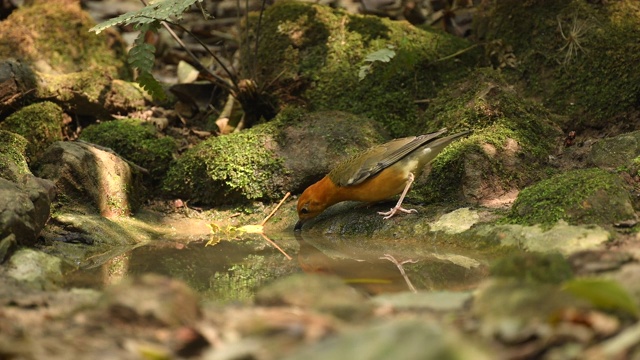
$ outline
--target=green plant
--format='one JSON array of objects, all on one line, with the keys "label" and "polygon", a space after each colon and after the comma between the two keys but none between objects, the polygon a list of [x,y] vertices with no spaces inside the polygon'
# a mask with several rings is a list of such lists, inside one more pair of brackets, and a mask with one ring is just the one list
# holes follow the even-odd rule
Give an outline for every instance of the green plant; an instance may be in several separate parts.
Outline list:
[{"label": "green plant", "polygon": [[[145,7],[139,10],[126,13],[118,17],[102,22],[89,30],[98,33],[115,25],[132,25],[140,32],[128,54],[128,61],[131,66],[138,70],[137,82],[155,98],[162,100],[165,96],[163,88],[151,73],[155,58],[155,47],[145,42],[145,35],[149,32],[157,33],[160,28],[164,27],[174,39],[192,59],[192,64],[204,78],[229,92],[241,105],[244,111],[242,123],[248,128],[261,117],[269,119],[276,115],[275,105],[264,95],[253,79],[245,79],[239,80],[209,48],[197,37],[179,23],[183,14],[193,6],[197,6],[205,18],[211,17],[202,6],[203,0],[161,0],[149,5],[145,0],[141,0]],[[228,77],[224,78],[212,72],[200,62],[196,55],[191,52],[169,26],[176,26],[193,37],[203,48],[220,66]],[[263,0],[260,15],[260,19],[267,1]],[[256,41],[256,46],[259,39],[259,32]]]},{"label": "green plant", "polygon": [[387,47],[374,52],[367,55],[364,60],[365,64],[360,67],[358,76],[361,82],[372,70],[373,64],[376,62],[389,62],[395,57],[396,53],[392,45],[387,45]]}]

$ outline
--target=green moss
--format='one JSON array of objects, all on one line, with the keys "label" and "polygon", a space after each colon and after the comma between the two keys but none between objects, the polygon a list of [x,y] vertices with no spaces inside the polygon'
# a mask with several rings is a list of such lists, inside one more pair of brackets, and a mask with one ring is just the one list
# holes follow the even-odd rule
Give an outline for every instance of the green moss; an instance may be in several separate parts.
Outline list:
[{"label": "green moss", "polygon": [[571,224],[599,224],[608,225],[634,218],[634,212],[628,192],[623,186],[620,179],[614,174],[595,168],[569,171],[559,174],[522,190],[513,206],[507,221],[527,225],[541,224],[548,226],[555,224],[558,220],[563,220]]},{"label": "green moss", "polygon": [[491,276],[515,278],[522,281],[540,283],[546,283],[559,284],[573,277],[573,272],[571,266],[565,258],[560,253],[552,253],[550,254],[534,252],[532,252],[514,254],[501,258],[491,265]]},{"label": "green moss", "polygon": [[[465,40],[443,33],[418,29],[405,22],[397,22],[372,16],[354,15],[324,6],[282,1],[267,9],[262,22],[261,37],[257,58],[252,54],[245,54],[244,75],[251,77],[261,73],[258,84],[271,84],[280,100],[290,102],[292,98],[301,99],[309,104],[312,110],[341,110],[364,115],[384,124],[394,137],[416,133],[414,125],[422,110],[415,101],[433,97],[438,89],[446,83],[464,76],[475,61],[477,53],[465,53],[456,61],[432,62],[469,46]],[[388,63],[374,64],[373,72],[360,82],[358,78],[358,72],[366,56],[389,45],[393,46],[397,55]],[[254,30],[247,41],[254,43]],[[257,23],[253,17],[251,24]]]},{"label": "green moss", "polygon": [[151,181],[153,185],[159,185],[173,162],[173,156],[177,149],[175,141],[169,137],[160,137],[153,124],[135,119],[121,119],[92,125],[83,130],[79,138],[83,140],[110,148],[123,157],[144,168],[150,172]]},{"label": "green moss", "polygon": [[280,160],[270,148],[271,134],[274,125],[270,123],[256,126],[248,130],[225,136],[212,137],[202,142],[186,152],[171,168],[164,183],[164,190],[173,195],[193,200],[198,203],[215,204],[227,204],[255,199],[273,199],[281,197],[282,192],[277,185],[277,178],[284,176],[284,170]]},{"label": "green moss", "polygon": [[579,126],[602,126],[613,116],[631,110],[637,103],[637,97],[640,92],[640,65],[636,54],[640,53],[640,45],[636,35],[640,22],[638,1],[626,0],[596,4],[579,0],[543,1],[530,1],[508,0],[498,2],[485,13],[484,21],[477,17],[486,38],[490,40],[500,40],[512,47],[519,62],[514,78],[520,81],[527,93],[543,100],[545,106],[561,114],[568,115],[573,129]]},{"label": "green moss", "polygon": [[20,135],[4,130],[0,130],[0,177],[15,181],[15,177],[19,175],[29,174],[30,172],[26,159],[26,150],[28,145],[28,141]]},{"label": "green moss", "polygon": [[[484,181],[503,188],[522,187],[541,177],[540,173],[559,133],[551,124],[550,114],[539,105],[524,99],[509,85],[498,71],[486,68],[477,70],[474,74],[465,79],[452,84],[438,93],[423,116],[421,133],[424,133],[445,127],[452,133],[462,129],[478,129],[469,138],[458,141],[449,146],[433,161],[428,183],[420,192],[429,201],[451,200],[459,196],[461,191],[459,179],[465,176],[472,177],[474,181]],[[473,172],[465,175],[464,170]]]},{"label": "green moss", "polygon": [[109,74],[123,78],[130,78],[131,74],[124,60],[125,50],[124,43],[112,33],[110,40],[107,34],[96,35],[88,31],[95,23],[87,12],[82,11],[78,5],[55,2],[49,3],[41,2],[31,6],[24,6],[14,12],[4,21],[0,25],[0,32],[3,36],[0,40],[0,58],[21,57],[34,62],[42,59],[57,72],[68,73],[91,69],[100,68],[102,74]]},{"label": "green moss", "polygon": [[26,106],[5,119],[0,125],[0,129],[8,130],[17,134],[21,135],[29,141],[26,150],[26,154],[29,160],[35,159],[47,147],[54,142],[62,140],[63,112],[59,106],[50,102],[43,102]]}]

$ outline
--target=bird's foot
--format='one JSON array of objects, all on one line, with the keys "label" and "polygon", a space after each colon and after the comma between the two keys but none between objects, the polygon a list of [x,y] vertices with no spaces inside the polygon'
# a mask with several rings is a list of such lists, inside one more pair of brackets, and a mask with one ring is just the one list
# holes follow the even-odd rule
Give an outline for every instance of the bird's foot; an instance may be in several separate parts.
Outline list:
[{"label": "bird's foot", "polygon": [[396,206],[392,208],[391,207],[390,211],[384,212],[378,212],[378,214],[383,215],[385,220],[390,218],[394,216],[398,211],[406,213],[417,213],[417,209],[407,209],[403,208],[400,206]]}]

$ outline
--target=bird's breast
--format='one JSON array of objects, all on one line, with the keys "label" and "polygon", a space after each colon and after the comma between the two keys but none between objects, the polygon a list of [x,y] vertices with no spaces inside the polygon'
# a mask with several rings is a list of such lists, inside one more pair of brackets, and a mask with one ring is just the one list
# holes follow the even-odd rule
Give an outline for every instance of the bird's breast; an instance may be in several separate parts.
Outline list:
[{"label": "bird's breast", "polygon": [[401,193],[404,189],[407,183],[410,172],[414,171],[419,162],[416,160],[411,160],[397,163],[385,169],[376,175],[356,185],[344,186],[338,188],[338,195],[341,201],[352,201],[375,202],[385,200]]}]

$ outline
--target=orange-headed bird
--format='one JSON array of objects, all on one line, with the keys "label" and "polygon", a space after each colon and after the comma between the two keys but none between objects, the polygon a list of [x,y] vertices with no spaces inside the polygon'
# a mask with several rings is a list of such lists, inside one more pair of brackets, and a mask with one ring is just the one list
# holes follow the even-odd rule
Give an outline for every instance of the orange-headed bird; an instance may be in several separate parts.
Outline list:
[{"label": "orange-headed bird", "polygon": [[304,222],[318,215],[331,205],[344,201],[378,202],[392,197],[401,193],[400,198],[396,205],[387,212],[379,212],[386,219],[391,218],[399,211],[407,213],[417,212],[415,209],[405,209],[400,206],[414,179],[419,176],[425,166],[429,163],[448,145],[454,140],[471,132],[466,131],[445,137],[437,138],[448,130],[443,129],[434,133],[397,139],[371,148],[356,156],[339,164],[321,180],[310,186],[303,192],[298,201],[297,208],[299,219],[295,226],[294,230],[301,230]]}]

